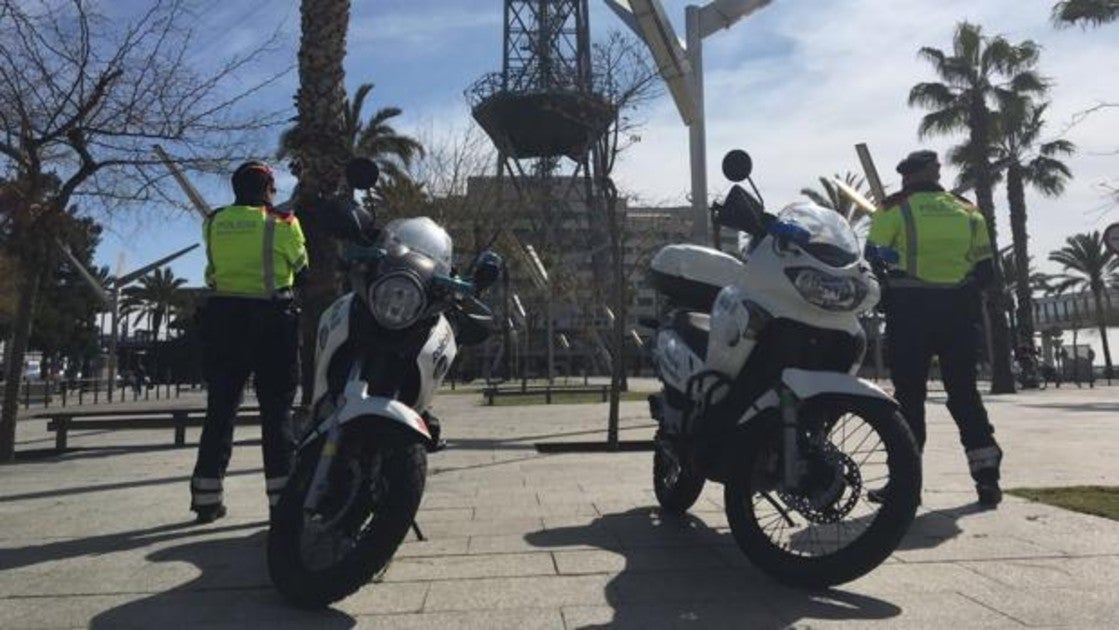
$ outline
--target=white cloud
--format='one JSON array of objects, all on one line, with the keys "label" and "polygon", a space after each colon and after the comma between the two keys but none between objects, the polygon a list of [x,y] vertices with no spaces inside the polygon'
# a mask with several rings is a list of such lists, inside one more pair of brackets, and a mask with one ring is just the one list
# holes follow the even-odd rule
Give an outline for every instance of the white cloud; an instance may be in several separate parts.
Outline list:
[{"label": "white cloud", "polygon": [[[813,185],[818,175],[860,169],[852,145],[867,141],[887,184],[897,181],[892,167],[901,156],[921,146],[946,151],[958,138],[917,139],[916,128],[923,111],[906,106],[908,89],[918,81],[935,79],[931,67],[915,55],[921,45],[948,49],[957,22],[965,18],[983,25],[987,32],[1004,34],[1014,41],[1031,38],[1044,45],[1039,68],[1056,81],[1051,94],[1050,131],[1058,134],[1073,114],[1101,100],[1119,101],[1119,88],[1111,78],[1119,75],[1119,42],[1114,25],[1087,32],[1076,29],[1056,31],[1048,21],[1049,2],[1023,3],[1017,0],[989,0],[980,4],[958,0],[847,0],[824,3],[811,0],[777,0],[761,14],[711,38],[705,51],[709,189],[713,194],[727,188],[718,168],[723,153],[730,148],[744,147],[754,155],[756,178],[771,207],[794,201],[800,188]],[[1102,228],[1107,222],[1090,212],[1103,204],[1097,182],[1116,179],[1118,156],[1089,154],[1119,150],[1119,109],[1096,113],[1067,134],[1083,151],[1067,161],[1076,176],[1065,195],[1053,201],[1028,192],[1032,253],[1043,268],[1047,254],[1074,232]],[[641,142],[618,165],[622,185],[647,197],[684,199],[689,187],[687,134],[667,97],[642,114],[649,120]],[[743,57],[750,40],[774,42],[781,54]],[[1009,227],[1001,220],[999,241],[1009,244]],[[996,202],[1005,216],[1005,191],[996,191]],[[667,6],[670,13],[683,7]]]},{"label": "white cloud", "polygon": [[[451,6],[427,11],[410,10],[364,15],[356,10],[351,23],[349,37],[350,44],[359,46],[374,45],[381,47],[405,47],[404,51],[398,49],[391,52],[397,55],[411,49],[422,48],[428,52],[445,48],[448,39],[461,35],[467,31],[481,27],[493,27],[499,30],[503,19],[500,7],[495,6],[490,10],[472,10],[468,7]],[[488,33],[492,31],[488,28],[481,32]]]}]

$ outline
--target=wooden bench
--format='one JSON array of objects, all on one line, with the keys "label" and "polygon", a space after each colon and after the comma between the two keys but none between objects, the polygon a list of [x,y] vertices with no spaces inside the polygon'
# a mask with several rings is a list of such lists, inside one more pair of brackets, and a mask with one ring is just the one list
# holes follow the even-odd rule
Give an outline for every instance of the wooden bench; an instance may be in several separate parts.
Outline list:
[{"label": "wooden bench", "polygon": [[[185,446],[185,435],[187,427],[200,427],[204,425],[206,408],[171,408],[169,409],[144,409],[121,411],[101,411],[69,412],[61,410],[54,412],[38,414],[32,417],[39,419],[49,419],[47,430],[55,432],[55,450],[61,452],[67,448],[68,432],[74,430],[140,430],[170,428],[174,429],[174,444],[178,447]],[[236,423],[240,425],[260,425],[259,407],[243,407],[238,411]]]},{"label": "wooden bench", "polygon": [[557,394],[582,394],[591,393],[598,394],[603,402],[608,401],[610,385],[544,386],[527,386],[523,385],[518,387],[502,388],[492,386],[482,389],[482,394],[487,405],[492,406],[496,398],[523,396],[536,396],[543,395],[547,404],[552,404],[553,396]]}]

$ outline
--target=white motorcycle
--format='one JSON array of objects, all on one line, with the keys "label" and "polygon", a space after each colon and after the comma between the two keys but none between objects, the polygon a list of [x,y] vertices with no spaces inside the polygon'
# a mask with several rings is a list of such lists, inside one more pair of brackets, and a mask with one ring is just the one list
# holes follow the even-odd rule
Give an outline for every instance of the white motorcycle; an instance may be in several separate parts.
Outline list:
[{"label": "white motorcycle", "polygon": [[[273,516],[268,541],[268,563],[271,580],[286,599],[300,607],[323,607],[357,591],[387,565],[413,523],[425,486],[427,451],[438,443],[437,423],[427,409],[454,360],[459,345],[481,343],[489,334],[492,314],[474,295],[494,283],[502,268],[501,258],[489,251],[477,256],[469,280],[452,274],[452,240],[446,232],[428,217],[396,220],[375,231],[370,218],[353,205],[326,210],[333,232],[352,241],[346,252],[351,291],[340,298],[320,317],[310,429],[300,442],[292,471]],[[371,161],[347,172],[355,188],[370,188],[377,177]]]},{"label": "white motorcycle", "polygon": [[668,512],[683,513],[696,501],[707,479],[723,483],[726,515],[737,544],[755,565],[783,582],[803,587],[822,587],[850,581],[872,570],[893,552],[913,520],[920,496],[921,466],[915,443],[894,399],[877,386],[856,376],[867,344],[857,315],[873,308],[880,296],[879,284],[848,222],[837,212],[807,203],[791,204],[775,216],[766,213],[750,176],[752,162],[746,152],[735,150],[723,160],[723,172],[732,182],[750,181],[754,196],[735,183],[722,204],[713,208],[716,223],[750,235],[741,260],[713,249],[690,245],[670,245],[660,250],[651,262],[651,280],[671,305],[666,315],[654,324],[658,329],[653,355],[663,390],[650,398],[651,413],[658,423],[654,459],[654,489],[660,504]]}]

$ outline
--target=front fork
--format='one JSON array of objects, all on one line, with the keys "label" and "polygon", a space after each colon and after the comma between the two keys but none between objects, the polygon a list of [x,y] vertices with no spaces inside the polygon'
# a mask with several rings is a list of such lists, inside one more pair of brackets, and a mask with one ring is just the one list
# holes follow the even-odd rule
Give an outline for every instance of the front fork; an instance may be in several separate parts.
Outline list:
[{"label": "front fork", "polygon": [[778,391],[781,416],[781,429],[783,453],[783,464],[781,484],[782,488],[787,491],[794,491],[799,485],[805,471],[805,465],[802,459],[798,439],[798,421],[799,401],[792,390],[782,385]]},{"label": "front fork", "polygon": [[[346,401],[344,395],[339,399],[326,423],[324,442],[322,446],[310,486],[303,503],[303,509],[308,512],[312,512],[317,509],[322,498],[327,492],[329,488],[329,474],[339,447],[341,432],[341,424],[338,419],[346,405]],[[351,368],[347,383],[360,377],[363,366],[362,361],[356,361]]]}]

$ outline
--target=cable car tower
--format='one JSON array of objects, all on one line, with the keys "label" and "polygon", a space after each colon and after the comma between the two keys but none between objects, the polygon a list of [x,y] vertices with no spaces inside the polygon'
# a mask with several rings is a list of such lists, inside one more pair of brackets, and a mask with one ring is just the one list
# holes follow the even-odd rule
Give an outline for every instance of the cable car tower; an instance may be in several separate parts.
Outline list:
[{"label": "cable car tower", "polygon": [[[467,91],[474,117],[498,150],[497,187],[502,203],[525,210],[508,227],[524,244],[530,238],[538,251],[554,266],[560,252],[567,253],[571,263],[586,265],[597,240],[605,238],[604,230],[596,229],[604,219],[593,214],[590,154],[593,145],[609,127],[615,115],[613,106],[595,86],[592,68],[587,0],[504,0],[503,60],[501,72],[485,75]],[[552,373],[553,316],[548,316],[549,377]],[[504,181],[512,184],[511,198],[506,198]],[[550,312],[553,287],[547,287]]]}]

